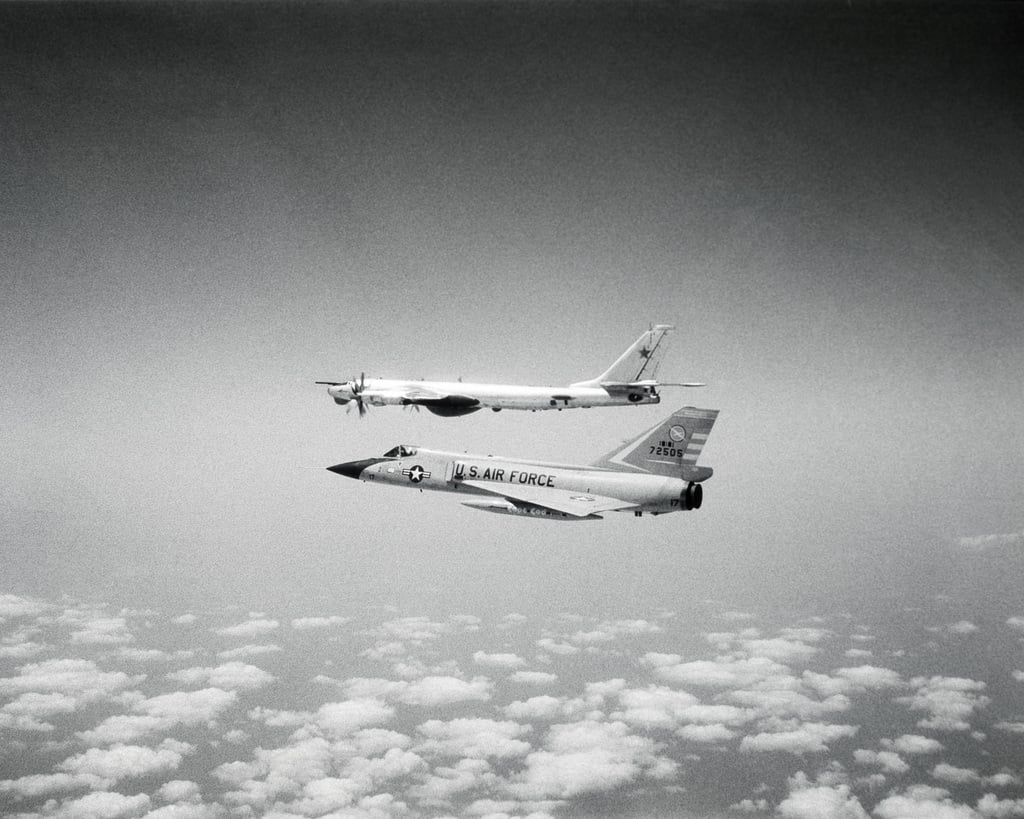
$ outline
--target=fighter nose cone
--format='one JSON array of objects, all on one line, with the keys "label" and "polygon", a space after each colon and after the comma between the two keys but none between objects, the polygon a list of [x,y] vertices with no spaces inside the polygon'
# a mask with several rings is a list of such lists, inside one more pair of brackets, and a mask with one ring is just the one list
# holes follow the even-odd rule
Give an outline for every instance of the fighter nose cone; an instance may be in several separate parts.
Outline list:
[{"label": "fighter nose cone", "polygon": [[356,479],[359,478],[364,469],[377,462],[377,459],[365,459],[337,464],[326,469],[337,474]]}]

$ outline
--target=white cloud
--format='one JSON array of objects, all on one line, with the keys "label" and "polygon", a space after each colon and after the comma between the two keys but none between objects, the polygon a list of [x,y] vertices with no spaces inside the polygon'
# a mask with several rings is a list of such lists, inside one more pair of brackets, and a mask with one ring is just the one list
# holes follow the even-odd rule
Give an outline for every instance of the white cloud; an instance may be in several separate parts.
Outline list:
[{"label": "white cloud", "polygon": [[136,713],[115,715],[107,718],[94,728],[76,734],[79,738],[93,745],[119,744],[130,743],[154,733],[168,731],[179,725],[194,726],[203,724],[211,725],[218,716],[237,702],[237,693],[216,688],[208,688],[190,692],[174,692],[143,699],[133,703],[132,708]]},{"label": "white cloud", "polygon": [[139,816],[148,810],[151,804],[148,796],[144,794],[129,796],[110,791],[91,793],[77,799],[64,801],[54,812],[46,814],[47,819],[129,819]]},{"label": "white cloud", "polygon": [[191,613],[186,613],[171,619],[171,623],[179,625],[189,625],[193,624],[198,620],[197,616]]},{"label": "white cloud", "polygon": [[50,773],[52,774],[37,774],[24,776],[17,779],[0,780],[0,794],[11,794],[14,798],[25,799],[34,798],[81,789],[95,789],[103,787],[106,783],[99,777],[89,774]]},{"label": "white cloud", "polygon": [[35,617],[53,610],[54,606],[44,601],[32,598],[23,597],[13,594],[5,593],[0,595],[0,618],[7,618],[11,619],[29,617]]},{"label": "white cloud", "polygon": [[531,744],[518,738],[530,732],[529,727],[512,721],[498,721],[482,718],[460,718],[448,721],[430,720],[418,726],[417,731],[425,739],[413,749],[421,755],[472,758],[500,758],[504,759],[525,756],[531,749]]},{"label": "white cloud", "polygon": [[819,651],[816,647],[807,645],[802,641],[780,638],[762,639],[746,640],[741,643],[742,648],[753,657],[759,657],[786,663],[806,661]]},{"label": "white cloud", "polygon": [[789,677],[789,669],[773,660],[763,657],[743,659],[723,658],[714,661],[702,660],[669,664],[664,662],[665,655],[648,655],[644,659],[649,663],[654,665],[656,675],[667,681],[679,684],[713,688],[736,688],[756,683],[770,677],[783,676]]},{"label": "white cloud", "polygon": [[857,797],[851,794],[849,786],[843,783],[810,782],[802,772],[789,779],[790,789],[789,794],[778,806],[778,815],[787,819],[869,819],[868,814],[862,806]]},{"label": "white cloud", "polygon": [[423,616],[401,618],[384,623],[380,628],[385,635],[393,639],[418,643],[436,640],[443,634],[450,633],[454,626],[450,623],[432,621],[428,618]]},{"label": "white cloud", "polygon": [[977,812],[986,819],[1019,819],[1024,816],[1024,798],[1012,799],[999,799],[993,794],[986,794],[977,802]]},{"label": "white cloud", "polygon": [[892,795],[884,799],[876,805],[873,812],[880,819],[977,819],[977,813],[968,806],[954,803],[948,792],[942,789],[921,785],[915,785],[898,794]]},{"label": "white cloud", "polygon": [[965,620],[961,620],[949,625],[945,629],[951,633],[962,635],[972,634],[978,631],[978,627],[969,621]]},{"label": "white cloud", "polygon": [[980,693],[987,687],[984,682],[963,678],[935,676],[929,678],[918,677],[911,680],[910,685],[918,690],[914,695],[897,700],[914,710],[927,711],[929,716],[918,722],[918,726],[932,730],[952,732],[970,730],[969,720],[973,715],[974,711],[986,707],[990,700]]},{"label": "white cloud", "polygon": [[510,669],[519,668],[526,665],[526,661],[514,653],[488,653],[481,651],[476,651],[473,655],[473,660],[476,664],[490,667]]},{"label": "white cloud", "polygon": [[282,651],[281,645],[273,644],[247,644],[243,646],[218,652],[217,655],[218,659],[226,660],[237,659],[263,655]]},{"label": "white cloud", "polygon": [[508,790],[514,796],[527,799],[565,799],[582,794],[609,791],[642,777],[657,779],[673,777],[677,771],[676,763],[657,755],[657,746],[651,739],[631,734],[627,725],[621,722],[586,721],[552,726],[545,740],[545,750],[532,752],[526,757],[524,770],[517,775]]},{"label": "white cloud", "polygon": [[1000,721],[993,726],[995,729],[1011,733],[1024,734],[1024,722]]},{"label": "white cloud", "polygon": [[856,726],[837,724],[813,723],[807,722],[794,729],[745,736],[741,741],[740,746],[741,752],[784,752],[798,755],[828,751],[828,743],[854,736],[858,730]]},{"label": "white cloud", "polygon": [[134,778],[177,770],[185,756],[194,750],[194,746],[174,741],[166,741],[157,749],[135,745],[120,745],[107,749],[91,748],[83,753],[70,757],[56,766],[58,770],[74,775],[91,775],[112,784],[126,778]]},{"label": "white cloud", "polygon": [[448,676],[428,676],[409,684],[397,699],[406,704],[429,707],[469,701],[486,701],[490,699],[492,684],[486,677],[474,677],[470,682]]},{"label": "white cloud", "polygon": [[1006,624],[1013,629],[1020,631],[1024,631],[1024,617],[1014,616],[1007,619]]},{"label": "white cloud", "polygon": [[29,691],[21,694],[15,699],[0,708],[0,729],[47,732],[53,730],[54,726],[44,720],[61,714],[73,713],[79,706],[79,699],[63,693],[55,692],[44,693]]},{"label": "white cloud", "polygon": [[168,674],[167,678],[187,685],[206,684],[219,689],[250,691],[263,687],[274,681],[274,676],[255,666],[236,661],[231,661],[216,667],[196,667],[182,670]]},{"label": "white cloud", "polygon": [[582,649],[569,643],[559,642],[549,637],[538,639],[535,643],[542,651],[552,654],[562,656],[570,656],[579,653]]},{"label": "white cloud", "polygon": [[122,617],[97,617],[81,623],[79,628],[71,633],[70,640],[72,644],[117,645],[131,642],[135,639],[128,629],[126,620]]},{"label": "white cloud", "polygon": [[880,767],[887,774],[901,775],[910,770],[910,766],[895,752],[890,750],[876,751],[860,749],[854,751],[854,761],[860,765]]},{"label": "white cloud", "polygon": [[142,714],[169,719],[176,723],[188,725],[209,724],[220,715],[223,711],[237,702],[237,694],[233,691],[226,691],[216,687],[210,687],[195,691],[185,692],[173,692],[155,696],[139,701],[133,705],[133,710]]},{"label": "white cloud", "polygon": [[141,819],[219,819],[227,814],[223,806],[192,803],[179,803],[164,806],[148,812]]},{"label": "white cloud", "polygon": [[914,734],[905,734],[893,740],[882,740],[883,747],[890,747],[900,753],[910,755],[922,755],[936,753],[944,750],[943,744],[936,739]]},{"label": "white cloud", "polygon": [[332,626],[345,624],[350,621],[350,618],[334,615],[329,616],[295,618],[291,620],[291,625],[294,630],[306,630],[326,628]]},{"label": "white cloud", "polygon": [[1018,532],[1016,533],[994,534],[960,537],[958,543],[960,548],[969,552],[982,552],[992,548],[1015,547],[1024,545],[1024,533]]},{"label": "white cloud", "polygon": [[241,637],[254,638],[271,632],[279,628],[280,624],[277,620],[262,618],[256,618],[231,626],[211,630],[217,634],[230,637]]},{"label": "white cloud", "polygon": [[174,802],[197,801],[201,800],[201,791],[200,787],[196,782],[188,780],[174,780],[165,783],[159,788],[156,795],[160,799],[165,802]]},{"label": "white cloud", "polygon": [[960,785],[977,783],[981,781],[981,777],[979,773],[973,769],[961,768],[945,763],[939,763],[932,770],[932,777],[941,781]]},{"label": "white cloud", "polygon": [[362,728],[382,725],[391,721],[395,714],[394,709],[378,699],[370,698],[359,698],[344,701],[328,703],[319,708],[315,716],[315,723],[327,734],[335,738],[345,737]]},{"label": "white cloud", "polygon": [[548,721],[558,719],[567,716],[564,699],[546,695],[541,695],[522,701],[515,701],[506,706],[502,710],[505,716],[515,720],[532,721]]},{"label": "white cloud", "polygon": [[683,739],[692,742],[704,744],[712,744],[724,742],[732,739],[738,734],[724,724],[713,723],[709,724],[688,724],[677,729],[676,734]]},{"label": "white cloud", "polygon": [[29,691],[44,692],[57,692],[72,696],[81,701],[91,701],[112,695],[145,679],[145,675],[130,676],[122,672],[103,672],[92,661],[73,659],[54,659],[22,666],[17,677],[0,678],[0,694],[11,695]]},{"label": "white cloud", "polygon": [[513,673],[507,678],[509,682],[530,685],[540,686],[550,684],[557,682],[558,678],[556,674],[547,672],[521,670]]}]

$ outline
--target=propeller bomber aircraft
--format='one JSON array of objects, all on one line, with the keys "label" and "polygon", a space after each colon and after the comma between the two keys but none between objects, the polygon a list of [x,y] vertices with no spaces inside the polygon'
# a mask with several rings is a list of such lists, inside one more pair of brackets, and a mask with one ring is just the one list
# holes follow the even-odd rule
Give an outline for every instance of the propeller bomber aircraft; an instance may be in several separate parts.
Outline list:
[{"label": "propeller bomber aircraft", "polygon": [[696,463],[718,414],[718,410],[684,407],[646,432],[586,467],[486,455],[473,455],[432,450],[406,445],[395,446],[381,457],[341,463],[327,468],[331,472],[360,480],[469,495],[478,498],[463,503],[470,508],[497,513],[560,520],[602,520],[600,512],[631,511],[637,516],[700,509],[703,497],[702,482],[711,477],[713,469]]},{"label": "propeller bomber aircraft", "polygon": [[354,401],[361,417],[365,415],[367,403],[374,406],[395,405],[424,407],[434,414],[445,417],[462,416],[489,406],[495,413],[503,409],[544,410],[660,403],[657,387],[666,386],[696,387],[704,384],[696,382],[669,383],[656,381],[654,377],[667,343],[665,337],[672,327],[668,325],[656,325],[647,331],[600,376],[561,387],[381,379],[367,379],[364,374],[347,382],[319,381],[315,383],[328,386],[328,393],[338,405],[350,405]]}]

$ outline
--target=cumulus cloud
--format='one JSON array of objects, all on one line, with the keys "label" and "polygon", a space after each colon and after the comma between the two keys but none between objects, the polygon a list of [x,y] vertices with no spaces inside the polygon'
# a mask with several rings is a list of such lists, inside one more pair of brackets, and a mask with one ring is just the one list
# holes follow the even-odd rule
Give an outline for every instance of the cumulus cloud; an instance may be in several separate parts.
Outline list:
[{"label": "cumulus cloud", "polygon": [[556,674],[547,672],[537,671],[520,670],[513,673],[507,678],[509,682],[530,685],[539,686],[551,684],[558,681],[558,677]]},{"label": "cumulus cloud", "polygon": [[581,649],[577,646],[567,643],[558,641],[549,637],[545,637],[537,640],[535,644],[544,652],[560,656],[569,656],[580,653]]},{"label": "cumulus cloud", "polygon": [[134,638],[129,630],[125,617],[96,617],[80,623],[79,627],[71,633],[70,640],[71,644],[116,645],[132,642]]},{"label": "cumulus cloud", "polygon": [[1024,632],[1024,617],[1014,616],[1007,619],[1006,624],[1015,630]]},{"label": "cumulus cloud", "polygon": [[75,697],[57,692],[42,693],[29,691],[24,693],[0,708],[0,729],[47,732],[54,730],[54,726],[45,720],[58,715],[72,713],[79,707],[79,700]]},{"label": "cumulus cloud", "polygon": [[492,683],[485,677],[474,677],[470,682],[448,676],[429,676],[411,683],[398,697],[401,702],[412,705],[431,707],[469,701],[485,701],[491,698]]},{"label": "cumulus cloud", "polygon": [[861,765],[879,767],[886,773],[900,776],[910,770],[910,766],[895,752],[890,750],[876,751],[860,749],[854,751],[854,761]]},{"label": "cumulus cloud", "polygon": [[233,637],[254,638],[271,632],[279,628],[280,624],[277,620],[258,617],[235,625],[213,629],[214,633],[224,636]]},{"label": "cumulus cloud", "polygon": [[665,658],[672,655],[646,654],[644,658],[646,662],[654,666],[656,675],[669,682],[700,687],[717,688],[736,688],[754,684],[767,678],[781,676],[790,677],[788,667],[766,657],[746,658],[723,657],[717,660],[699,660],[687,662],[666,663]]},{"label": "cumulus cloud", "polygon": [[328,703],[319,708],[314,718],[315,723],[329,736],[338,738],[347,736],[362,728],[386,724],[392,720],[395,713],[392,707],[375,698],[359,698],[350,700]]},{"label": "cumulus cloud", "polygon": [[473,655],[473,660],[476,664],[490,667],[511,669],[518,668],[526,665],[526,661],[514,653],[488,653],[481,651],[476,651]]},{"label": "cumulus cloud", "polygon": [[957,542],[961,549],[968,552],[981,552],[996,548],[1010,548],[1024,546],[1024,532],[993,534],[960,537]]},{"label": "cumulus cloud", "polygon": [[844,783],[817,782],[813,783],[801,772],[789,779],[790,791],[786,798],[778,805],[777,814],[786,819],[869,819],[868,814],[855,795],[851,794],[849,786]]},{"label": "cumulus cloud", "polygon": [[70,757],[57,765],[58,770],[73,775],[83,775],[95,777],[109,787],[122,779],[139,777],[176,770],[185,756],[193,751],[194,747],[189,744],[166,739],[158,749],[135,745],[118,745],[108,749],[91,748],[83,753]]},{"label": "cumulus cloud", "polygon": [[54,812],[46,814],[48,819],[131,819],[145,813],[151,805],[150,798],[144,794],[129,796],[109,791],[91,793],[77,799],[64,801]]},{"label": "cumulus cloud", "polygon": [[218,652],[217,655],[218,659],[226,660],[239,659],[281,652],[282,650],[281,646],[274,644],[247,644],[243,646]]},{"label": "cumulus cloud", "polygon": [[383,635],[392,639],[416,643],[420,643],[437,640],[441,635],[452,632],[455,626],[450,622],[438,622],[422,616],[415,616],[395,619],[384,623],[379,630]]},{"label": "cumulus cloud", "polygon": [[534,751],[525,758],[525,769],[516,775],[508,791],[514,796],[527,799],[563,799],[583,794],[609,791],[643,777],[656,780],[675,777],[678,767],[676,763],[658,755],[656,743],[649,738],[632,734],[628,726],[621,722],[582,721],[552,726],[545,737],[544,750]]},{"label": "cumulus cloud", "polygon": [[902,792],[887,797],[876,805],[873,812],[880,819],[977,819],[977,814],[971,807],[954,803],[947,790],[923,785],[914,785]]},{"label": "cumulus cloud", "polygon": [[306,630],[327,628],[332,626],[341,625],[349,622],[351,618],[335,615],[330,616],[306,617],[291,619],[291,627],[296,630]]},{"label": "cumulus cloud", "polygon": [[35,617],[51,611],[56,608],[51,604],[39,599],[24,597],[13,594],[0,594],[0,618],[9,619]]},{"label": "cumulus cloud", "polygon": [[914,734],[905,734],[893,740],[882,740],[883,747],[890,748],[900,753],[908,755],[922,755],[936,753],[944,750],[943,744],[936,739]]},{"label": "cumulus cloud", "polygon": [[54,659],[22,666],[18,676],[0,679],[0,694],[9,695],[32,691],[39,692],[59,692],[86,702],[114,694],[145,679],[145,675],[130,676],[122,672],[103,672],[93,661],[74,659]]},{"label": "cumulus cloud", "polygon": [[185,669],[168,674],[166,678],[189,685],[204,684],[220,689],[250,691],[263,687],[274,681],[274,676],[255,666],[236,661],[231,661],[216,667],[197,667]]},{"label": "cumulus cloud", "polygon": [[505,716],[515,720],[532,721],[552,721],[569,715],[565,707],[566,701],[562,698],[555,697],[548,695],[541,695],[522,701],[515,701],[506,706],[502,710]]},{"label": "cumulus cloud", "polygon": [[29,799],[85,789],[98,789],[108,784],[96,775],[86,774],[52,773],[28,775],[16,779],[0,780],[0,794],[6,794],[13,799]]},{"label": "cumulus cloud", "polygon": [[237,693],[216,688],[208,688],[190,692],[172,692],[133,702],[132,709],[135,713],[110,716],[93,729],[77,733],[79,738],[91,744],[101,745],[133,742],[154,733],[169,731],[179,725],[191,726],[210,725],[226,710],[237,702]]},{"label": "cumulus cloud", "polygon": [[954,732],[970,730],[970,719],[976,710],[986,707],[990,701],[988,697],[981,694],[987,686],[984,682],[963,678],[934,676],[929,678],[918,677],[911,680],[910,685],[917,689],[916,694],[898,700],[909,706],[911,710],[926,711],[928,715],[917,723],[919,727],[939,731]]},{"label": "cumulus cloud", "polygon": [[414,749],[419,755],[470,758],[514,758],[526,755],[531,749],[530,743],[519,738],[530,732],[530,728],[513,721],[499,721],[483,718],[461,718],[448,721],[430,720],[418,726],[417,731],[424,739]]},{"label": "cumulus cloud", "polygon": [[828,750],[828,744],[840,739],[854,736],[858,730],[857,726],[808,722],[800,725],[795,729],[761,733],[745,736],[740,742],[740,751],[749,753],[762,752],[783,752],[799,755],[810,753],[824,752]]}]

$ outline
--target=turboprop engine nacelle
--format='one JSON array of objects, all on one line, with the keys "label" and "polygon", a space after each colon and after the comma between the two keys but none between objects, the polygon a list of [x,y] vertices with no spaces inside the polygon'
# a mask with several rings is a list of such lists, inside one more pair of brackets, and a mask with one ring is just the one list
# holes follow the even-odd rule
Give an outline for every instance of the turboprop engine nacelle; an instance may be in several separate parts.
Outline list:
[{"label": "turboprop engine nacelle", "polygon": [[690,482],[680,495],[680,505],[682,510],[687,511],[699,509],[701,507],[703,498],[703,492],[701,484]]}]

